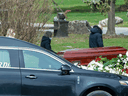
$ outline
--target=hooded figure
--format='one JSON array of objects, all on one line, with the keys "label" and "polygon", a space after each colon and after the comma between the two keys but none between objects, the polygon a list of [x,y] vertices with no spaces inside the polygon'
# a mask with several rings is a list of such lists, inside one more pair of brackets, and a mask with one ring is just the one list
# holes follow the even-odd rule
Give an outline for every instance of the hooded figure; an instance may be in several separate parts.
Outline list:
[{"label": "hooded figure", "polygon": [[49,31],[47,31],[42,38],[41,43],[41,45],[40,46],[55,53],[52,49],[51,51],[51,44],[50,46],[51,42],[52,33]]},{"label": "hooded figure", "polygon": [[94,27],[90,29],[91,33],[90,32],[89,43],[89,47],[91,48],[100,47],[104,47],[103,43],[102,34],[102,29],[103,29],[101,25],[97,25],[99,26],[96,25],[94,26],[92,26]]}]

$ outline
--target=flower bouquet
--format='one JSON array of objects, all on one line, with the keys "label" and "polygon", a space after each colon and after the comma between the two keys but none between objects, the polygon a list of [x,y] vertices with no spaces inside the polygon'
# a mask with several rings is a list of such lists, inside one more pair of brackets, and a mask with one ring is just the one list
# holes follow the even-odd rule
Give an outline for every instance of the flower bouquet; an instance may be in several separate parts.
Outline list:
[{"label": "flower bouquet", "polygon": [[116,58],[113,58],[110,60],[105,57],[106,58],[102,58],[102,56],[96,58],[96,60],[92,60],[87,66],[79,65],[81,64],[74,64],[77,66],[83,69],[90,70],[98,71],[103,72],[105,72],[117,74],[128,76],[128,52],[127,50],[126,55],[119,54]]}]

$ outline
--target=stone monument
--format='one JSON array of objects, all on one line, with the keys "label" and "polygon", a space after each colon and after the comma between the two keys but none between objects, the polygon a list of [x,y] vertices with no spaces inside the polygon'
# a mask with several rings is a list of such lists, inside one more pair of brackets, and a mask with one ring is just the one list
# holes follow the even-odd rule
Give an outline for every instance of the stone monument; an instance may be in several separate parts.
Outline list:
[{"label": "stone monument", "polygon": [[66,18],[66,16],[64,12],[58,12],[56,17],[54,17],[54,37],[67,37],[68,35],[68,25],[69,21],[66,21],[65,16]]}]

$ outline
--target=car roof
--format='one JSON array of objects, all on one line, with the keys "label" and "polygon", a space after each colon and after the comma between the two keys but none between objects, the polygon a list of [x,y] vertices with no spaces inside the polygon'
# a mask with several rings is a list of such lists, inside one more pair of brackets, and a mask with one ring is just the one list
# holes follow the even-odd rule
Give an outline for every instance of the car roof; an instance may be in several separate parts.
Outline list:
[{"label": "car roof", "polygon": [[41,48],[41,47],[28,42],[14,38],[7,37],[1,36],[0,37],[0,46],[4,46],[13,47],[29,47],[27,48],[31,47],[29,48],[34,48],[42,50],[46,50],[43,48]]}]

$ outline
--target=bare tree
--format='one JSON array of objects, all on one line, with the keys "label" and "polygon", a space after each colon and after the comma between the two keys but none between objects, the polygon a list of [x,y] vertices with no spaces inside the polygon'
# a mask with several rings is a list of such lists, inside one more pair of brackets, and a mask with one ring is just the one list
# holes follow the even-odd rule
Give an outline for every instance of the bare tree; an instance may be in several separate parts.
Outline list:
[{"label": "bare tree", "polygon": [[[14,30],[16,34],[16,38],[19,39],[36,44],[36,43],[38,40],[37,35],[39,34],[36,30],[38,29],[34,27],[34,23],[36,23],[40,15],[41,16],[40,21],[41,22],[38,22],[43,24],[42,26],[48,21],[51,16],[53,9],[51,2],[51,0],[0,0],[0,7],[1,15],[0,13],[1,23],[1,30],[0,34],[1,36],[5,36],[7,33],[6,29],[10,28],[14,29]],[[41,25],[37,25],[39,26]]]}]

